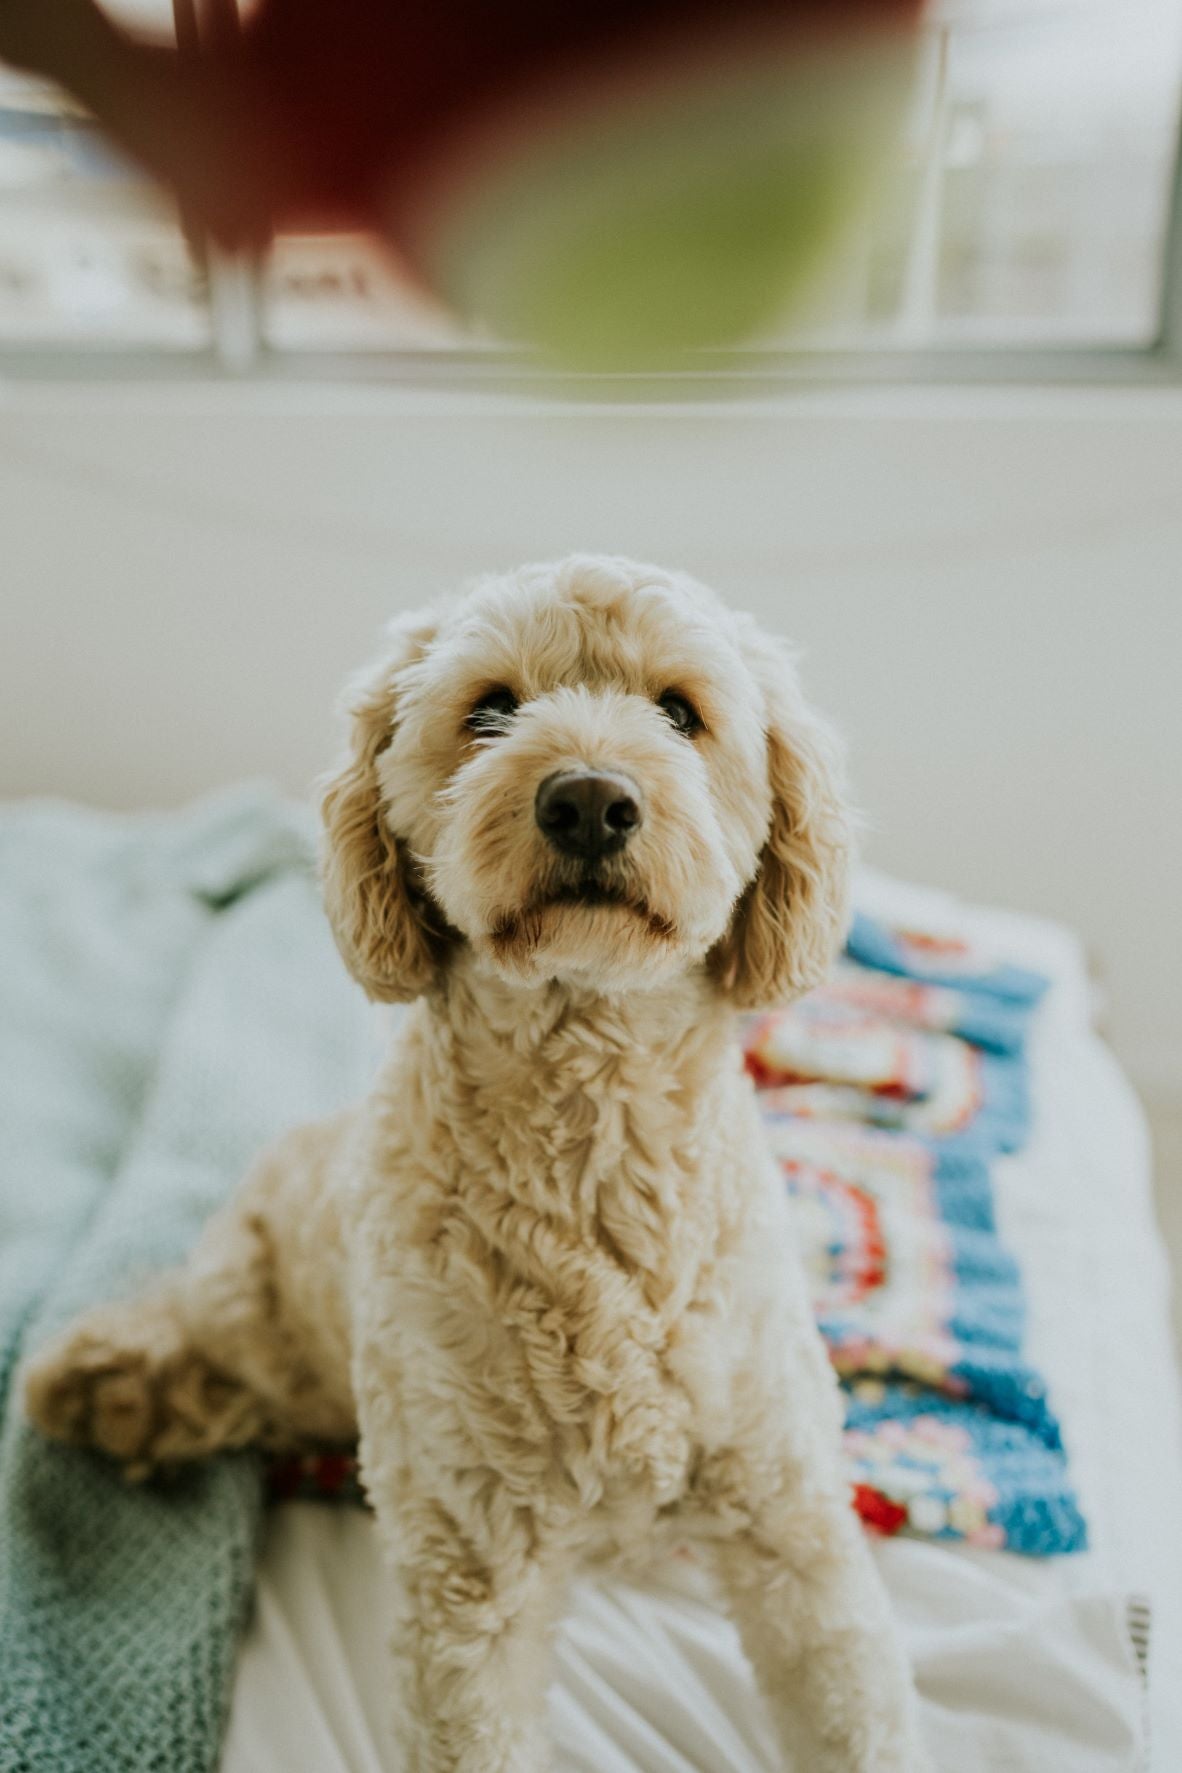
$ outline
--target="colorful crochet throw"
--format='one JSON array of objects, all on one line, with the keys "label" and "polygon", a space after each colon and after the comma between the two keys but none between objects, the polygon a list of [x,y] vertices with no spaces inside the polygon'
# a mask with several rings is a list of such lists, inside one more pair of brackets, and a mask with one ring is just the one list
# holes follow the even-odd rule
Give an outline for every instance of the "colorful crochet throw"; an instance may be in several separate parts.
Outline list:
[{"label": "colorful crochet throw", "polygon": [[[769,1136],[794,1201],[820,1327],[847,1395],[845,1442],[856,1508],[869,1527],[1046,1555],[1084,1549],[1086,1526],[1069,1479],[1059,1430],[1039,1375],[1022,1357],[1024,1303],[1017,1266],[997,1235],[989,1163],[994,1155],[1021,1147],[1030,1121],[1026,1032],[1048,982],[1033,973],[989,960],[958,939],[898,928],[858,915],[842,962],[828,983],[789,1008],[749,1019],[745,1034],[746,1062],[759,1090]],[[274,1493],[358,1496],[352,1461],[335,1454],[285,1462],[271,1472]]]},{"label": "colorful crochet throw", "polygon": [[755,1019],[747,1030],[747,1062],[760,1090],[769,1134],[796,1204],[818,1320],[848,1396],[846,1442],[857,1508],[873,1527],[1045,1554],[1082,1550],[1087,1534],[1042,1379],[1023,1357],[1024,1301],[1016,1264],[997,1236],[989,1162],[1025,1142],[1030,1112],[1025,1035],[1047,982],[1032,973],[989,959],[955,938],[893,928],[859,914],[842,964],[831,981],[794,1007]]}]

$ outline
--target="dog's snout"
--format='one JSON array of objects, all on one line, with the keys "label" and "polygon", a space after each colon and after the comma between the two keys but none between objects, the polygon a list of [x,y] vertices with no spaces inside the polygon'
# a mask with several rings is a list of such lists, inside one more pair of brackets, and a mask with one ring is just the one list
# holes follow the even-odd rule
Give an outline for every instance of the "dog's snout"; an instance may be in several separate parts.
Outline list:
[{"label": "dog's snout", "polygon": [[541,783],[535,801],[535,820],[548,841],[563,853],[589,860],[609,855],[621,849],[640,825],[642,816],[639,788],[627,777],[617,773],[575,770],[552,774]]}]

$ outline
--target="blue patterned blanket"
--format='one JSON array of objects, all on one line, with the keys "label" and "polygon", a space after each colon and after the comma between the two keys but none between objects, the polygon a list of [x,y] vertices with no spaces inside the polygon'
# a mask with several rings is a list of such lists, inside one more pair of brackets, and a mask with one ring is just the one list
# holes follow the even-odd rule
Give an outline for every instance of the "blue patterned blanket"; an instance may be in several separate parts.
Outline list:
[{"label": "blue patterned blanket", "polygon": [[1039,976],[979,954],[959,940],[889,926],[860,914],[834,978],[799,1004],[752,1020],[745,1044],[772,1142],[797,1206],[818,1320],[847,1393],[846,1443],[857,1508],[871,1526],[1046,1555],[1084,1549],[1087,1534],[1043,1380],[1024,1357],[1024,1302],[1018,1267],[997,1233],[990,1166],[996,1155],[1022,1147],[1031,1115],[1026,1037],[1047,983]]},{"label": "blue patterned blanket", "polygon": [[[843,959],[829,982],[792,1007],[749,1019],[744,1044],[772,1143],[795,1203],[819,1324],[848,1397],[845,1440],[855,1506],[871,1528],[1047,1555],[1084,1549],[1087,1535],[1044,1382],[1023,1355],[1024,1303],[1018,1266],[997,1235],[990,1160],[1022,1147],[1031,1115],[1026,1037],[1048,981],[1009,964],[977,955],[961,940],[889,926],[859,913]],[[285,1462],[271,1472],[274,1493],[358,1496],[351,1461],[334,1455]]]}]

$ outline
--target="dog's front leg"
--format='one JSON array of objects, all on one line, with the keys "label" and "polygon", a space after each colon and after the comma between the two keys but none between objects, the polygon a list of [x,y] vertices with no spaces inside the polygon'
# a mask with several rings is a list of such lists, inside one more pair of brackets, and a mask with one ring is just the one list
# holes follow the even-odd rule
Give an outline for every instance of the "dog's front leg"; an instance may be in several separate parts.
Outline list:
[{"label": "dog's front leg", "polygon": [[383,1548],[394,1575],[396,1603],[392,1648],[395,1662],[395,1735],[403,1753],[402,1773],[548,1773],[552,1757],[545,1725],[545,1698],[550,1668],[550,1641],[564,1592],[563,1565],[541,1545],[531,1513],[495,1490],[496,1480],[474,1473],[450,1474],[392,1459],[366,1428],[363,1415],[362,1462]]},{"label": "dog's front leg", "polygon": [[406,1773],[548,1773],[552,1757],[545,1722],[550,1640],[561,1585],[537,1556],[489,1567],[472,1549],[459,1526],[438,1504],[424,1502],[418,1509],[403,1509],[394,1542],[398,1606],[393,1645],[398,1674],[398,1729],[406,1756]]},{"label": "dog's front leg", "polygon": [[731,1530],[715,1546],[718,1569],[746,1650],[769,1703],[792,1773],[929,1773],[930,1763],[919,1740],[915,1691],[895,1630],[890,1604],[842,1483],[825,1481],[802,1469],[790,1450],[766,1445],[759,1450],[757,1469],[746,1469],[742,1460],[728,1461],[724,1506]]}]

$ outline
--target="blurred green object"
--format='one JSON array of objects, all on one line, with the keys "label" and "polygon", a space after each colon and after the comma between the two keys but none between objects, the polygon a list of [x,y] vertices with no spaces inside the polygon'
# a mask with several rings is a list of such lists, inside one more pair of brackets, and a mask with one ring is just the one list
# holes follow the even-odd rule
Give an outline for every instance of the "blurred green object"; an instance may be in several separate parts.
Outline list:
[{"label": "blurred green object", "polygon": [[371,230],[421,283],[467,321],[510,341],[539,346],[572,367],[659,367],[694,349],[748,338],[806,297],[817,271],[896,138],[925,1],[918,0],[688,0],[433,0],[428,8],[378,0],[259,0],[252,8],[218,7],[224,30],[183,29],[174,52],[118,26],[95,0],[0,0],[0,57],[63,85],[121,148],[177,194],[190,233],[256,256],[277,231]]},{"label": "blurred green object", "polygon": [[731,345],[765,333],[807,301],[834,248],[893,161],[916,56],[912,42],[894,38],[873,50],[843,50],[773,69],[744,69],[644,99],[556,117],[455,180],[436,205],[419,252],[428,280],[462,317],[500,337],[539,346],[565,367],[593,370],[662,368],[703,347]]}]

